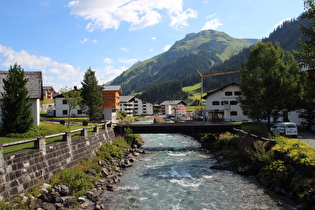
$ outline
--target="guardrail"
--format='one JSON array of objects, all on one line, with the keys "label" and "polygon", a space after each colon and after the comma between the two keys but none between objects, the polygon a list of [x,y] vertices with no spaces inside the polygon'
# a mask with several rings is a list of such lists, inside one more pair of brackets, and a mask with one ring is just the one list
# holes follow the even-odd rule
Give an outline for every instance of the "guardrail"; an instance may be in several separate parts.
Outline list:
[{"label": "guardrail", "polygon": [[274,146],[276,143],[276,141],[274,140],[263,137],[261,137],[257,135],[246,132],[240,129],[234,128],[233,129],[234,131],[242,135],[247,136],[253,139],[261,140],[266,142],[270,142],[269,143],[270,146]]},{"label": "guardrail", "polygon": [[[46,141],[46,139],[62,136],[63,136],[63,140],[67,141],[71,139],[71,134],[74,133],[81,132],[80,136],[86,136],[88,132],[89,129],[93,129],[93,132],[97,132],[99,131],[99,127],[101,127],[107,131],[105,132],[108,132],[107,127],[109,127],[111,126],[111,122],[106,122],[97,125],[91,126],[70,131],[63,132],[61,133],[44,136],[26,140],[23,140],[15,142],[0,144],[0,163],[3,158],[3,148],[8,147],[24,144],[34,142],[34,149],[39,149],[40,147],[41,141]],[[0,164],[1,166],[1,162]]]}]

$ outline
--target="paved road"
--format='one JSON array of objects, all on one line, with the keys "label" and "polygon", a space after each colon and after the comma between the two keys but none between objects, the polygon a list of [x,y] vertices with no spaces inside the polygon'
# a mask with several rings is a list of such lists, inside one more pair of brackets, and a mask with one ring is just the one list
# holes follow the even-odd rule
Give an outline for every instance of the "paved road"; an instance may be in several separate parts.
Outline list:
[{"label": "paved road", "polygon": [[309,144],[310,145],[314,148],[315,148],[315,133],[313,132],[304,132],[306,133],[301,133],[298,135],[298,139]]}]

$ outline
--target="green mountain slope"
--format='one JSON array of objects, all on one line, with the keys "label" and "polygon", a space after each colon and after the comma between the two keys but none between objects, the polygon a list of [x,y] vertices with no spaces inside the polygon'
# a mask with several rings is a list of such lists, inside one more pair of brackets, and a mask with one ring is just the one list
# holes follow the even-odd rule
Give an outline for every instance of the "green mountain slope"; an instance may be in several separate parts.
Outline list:
[{"label": "green mountain slope", "polygon": [[221,63],[237,53],[242,49],[255,43],[259,40],[251,39],[236,39],[227,35],[225,33],[212,30],[205,30],[198,33],[187,34],[185,38],[176,42],[168,51],[142,62],[139,62],[124,72],[119,76],[113,80],[110,84],[115,85],[122,85],[124,95],[132,94],[142,92],[154,86],[168,81],[177,80],[181,81],[190,76],[196,75],[196,69],[208,69],[215,64]]}]

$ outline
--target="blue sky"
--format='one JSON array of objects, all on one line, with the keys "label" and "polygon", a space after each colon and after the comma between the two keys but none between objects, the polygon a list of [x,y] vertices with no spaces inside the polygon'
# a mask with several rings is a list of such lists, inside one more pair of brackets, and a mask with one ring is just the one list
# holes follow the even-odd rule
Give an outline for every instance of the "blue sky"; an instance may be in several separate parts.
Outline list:
[{"label": "blue sky", "polygon": [[205,29],[212,29],[224,32],[235,38],[253,38],[260,39],[268,36],[278,24],[285,20],[298,17],[304,10],[303,0],[267,0],[263,1],[251,0],[0,0],[0,70],[6,70],[16,62],[26,71],[42,71],[44,85],[52,85],[57,91],[64,87],[80,86],[85,72],[89,66],[95,71],[99,84],[103,84],[113,79],[138,61],[142,61],[164,52],[178,40],[184,38],[186,34],[198,32]]}]

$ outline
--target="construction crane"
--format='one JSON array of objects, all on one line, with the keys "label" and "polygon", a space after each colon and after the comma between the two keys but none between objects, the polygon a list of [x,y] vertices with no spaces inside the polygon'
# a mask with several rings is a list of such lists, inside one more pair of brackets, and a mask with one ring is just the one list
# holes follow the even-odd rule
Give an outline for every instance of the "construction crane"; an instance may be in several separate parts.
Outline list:
[{"label": "construction crane", "polygon": [[199,71],[197,69],[197,71],[199,74],[201,78],[201,91],[200,106],[200,111],[202,111],[202,103],[203,87],[203,78],[206,77],[221,75],[228,74],[236,73],[240,72],[240,70],[236,71],[223,72],[210,74],[208,75],[204,75]]}]

